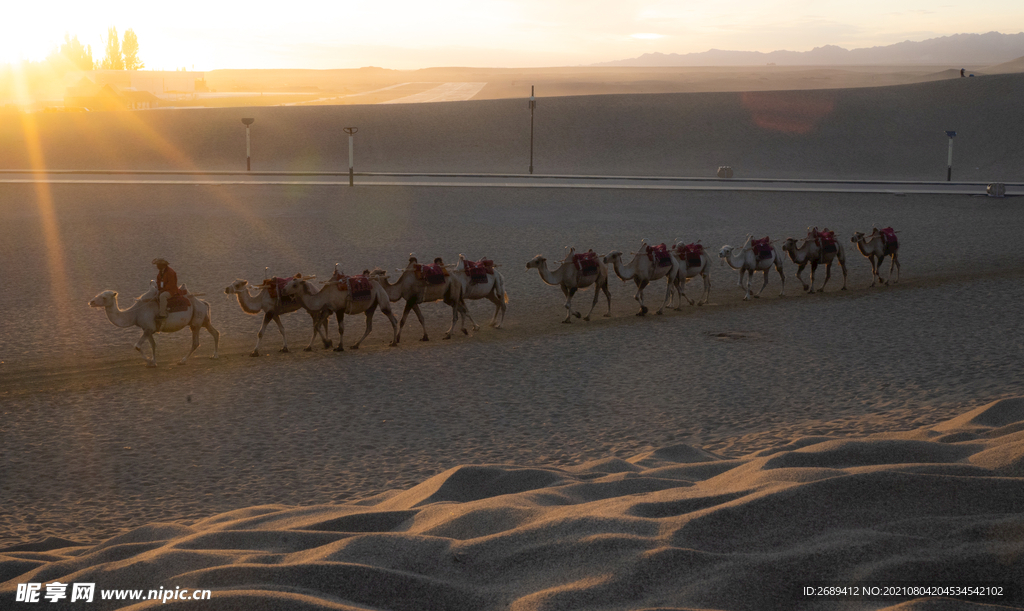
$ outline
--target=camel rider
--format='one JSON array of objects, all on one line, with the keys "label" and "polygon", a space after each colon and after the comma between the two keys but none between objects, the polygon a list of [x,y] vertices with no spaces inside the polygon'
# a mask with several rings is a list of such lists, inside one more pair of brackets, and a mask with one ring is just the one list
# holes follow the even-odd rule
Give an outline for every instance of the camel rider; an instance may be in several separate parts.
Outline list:
[{"label": "camel rider", "polygon": [[167,317],[167,306],[169,298],[179,294],[178,282],[176,272],[171,268],[166,260],[162,258],[155,258],[152,263],[158,267],[158,273],[156,279],[156,285],[158,293],[159,309],[157,319],[161,321]]}]

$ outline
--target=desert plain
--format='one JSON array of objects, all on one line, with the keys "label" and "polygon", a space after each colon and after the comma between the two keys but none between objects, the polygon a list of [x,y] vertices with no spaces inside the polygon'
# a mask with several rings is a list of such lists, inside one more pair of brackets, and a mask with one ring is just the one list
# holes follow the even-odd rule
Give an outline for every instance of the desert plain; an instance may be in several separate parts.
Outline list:
[{"label": "desert plain", "polygon": [[[107,173],[91,181],[9,175],[0,189],[0,602],[12,607],[18,583],[95,582],[98,589],[211,589],[212,600],[172,604],[193,609],[1024,609],[1024,401],[1020,198],[934,194],[307,184],[217,184],[198,172],[239,169],[242,110],[254,119],[254,171],[342,171],[348,159],[343,126],[356,125],[360,171],[525,174],[530,120],[524,98],[440,103],[19,115],[0,126],[0,168],[195,171],[195,181],[150,183]],[[728,164],[742,177],[944,180],[948,129],[956,129],[957,181],[1021,183],[1024,74],[1004,74],[886,86],[764,92],[622,93],[542,98],[537,105],[535,159],[538,174],[705,176]],[[303,312],[284,317],[290,352],[271,325],[259,358],[250,357],[260,322],[222,292],[233,280],[309,274],[403,268],[411,252],[422,259],[492,258],[505,280],[510,308],[503,324],[442,340],[448,316],[442,304],[425,306],[427,343],[412,316],[395,348],[382,315],[360,350],[303,352],[312,324]],[[678,240],[704,243],[711,255],[711,302],[635,317],[634,286],[611,276],[611,317],[602,295],[590,320],[561,324],[563,297],[524,264],[539,253],[556,263],[573,247],[603,253]],[[168,258],[182,282],[209,302],[221,339],[216,360],[209,335],[186,366],[187,332],[158,336],[159,367],[149,369],[132,349],[139,331],[116,328],[86,302],[105,289],[117,290],[123,307],[148,289],[157,256]],[[836,267],[824,292],[806,295],[787,260],[785,290],[774,271],[761,298],[747,302],[717,250],[753,235],[802,238],[810,225],[835,229],[845,250],[848,279]],[[900,230],[900,282],[871,287],[870,267],[848,238],[884,225]],[[970,585],[1001,587],[1001,595],[807,596],[804,587],[841,584]],[[346,347],[363,328],[362,316],[346,317]],[[648,304],[660,305],[666,288],[659,281],[644,291]],[[469,302],[475,320],[487,323],[493,306]],[[592,289],[576,294],[574,306],[587,312]],[[95,608],[126,608],[130,601],[95,601]]]}]

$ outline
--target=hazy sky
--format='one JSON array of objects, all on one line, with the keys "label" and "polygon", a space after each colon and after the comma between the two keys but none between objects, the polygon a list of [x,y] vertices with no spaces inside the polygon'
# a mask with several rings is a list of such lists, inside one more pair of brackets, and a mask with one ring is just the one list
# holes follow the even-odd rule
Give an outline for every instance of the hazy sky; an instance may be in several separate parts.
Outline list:
[{"label": "hazy sky", "polygon": [[139,55],[149,69],[286,68],[356,68],[369,65],[400,69],[442,66],[524,67],[579,65],[635,57],[647,52],[682,53],[719,49],[760,51],[785,50],[802,51],[827,44],[859,48],[961,33],[1024,32],[1024,0],[956,0],[939,4],[917,0],[734,0],[730,2],[647,0],[303,0],[270,3],[213,0],[68,2],[59,0],[7,3],[0,25],[0,62],[43,59],[69,32],[93,48],[94,58],[102,58],[107,27],[134,28],[140,43]]}]

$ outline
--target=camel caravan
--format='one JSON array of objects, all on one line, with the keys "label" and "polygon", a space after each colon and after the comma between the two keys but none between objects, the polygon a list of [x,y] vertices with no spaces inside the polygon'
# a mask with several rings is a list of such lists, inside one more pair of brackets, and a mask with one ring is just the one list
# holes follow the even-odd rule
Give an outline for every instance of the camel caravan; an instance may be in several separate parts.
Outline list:
[{"label": "camel caravan", "polygon": [[[365,318],[364,334],[349,347],[356,350],[372,331],[373,318],[378,309],[392,326],[391,346],[398,346],[410,311],[416,315],[422,330],[421,342],[430,340],[420,305],[438,301],[451,309],[451,323],[442,338],[449,339],[459,330],[467,336],[466,319],[474,332],[480,329],[466,305],[466,300],[487,300],[495,307],[489,326],[501,329],[509,302],[504,279],[491,259],[472,261],[460,254],[458,264],[446,265],[440,257],[425,265],[412,255],[393,283],[387,271],[379,267],[348,277],[336,267],[331,277],[323,281],[298,273],[290,277],[269,277],[256,286],[241,278],[224,288],[224,295],[234,295],[243,313],[263,316],[251,356],[259,356],[264,334],[273,321],[284,342],[280,352],[289,353],[288,338],[280,316],[302,310],[310,316],[311,337],[304,351],[312,351],[318,339],[326,350],[335,346],[329,330],[332,316],[338,326],[338,352],[344,350],[344,317],[362,314]],[[562,289],[566,324],[574,317],[589,321],[603,293],[608,307],[602,316],[611,317],[610,277],[612,273],[623,282],[632,281],[636,288],[633,297],[639,307],[636,316],[645,316],[650,310],[644,299],[644,290],[654,281],[665,279],[665,296],[655,314],[662,314],[667,306],[681,311],[684,299],[690,306],[707,304],[710,296],[710,257],[699,241],[686,244],[678,240],[671,246],[642,243],[626,262],[623,251],[613,250],[603,256],[593,250],[578,253],[574,248],[552,269],[544,256],[538,255],[525,264],[527,269],[536,269],[543,283]],[[189,351],[178,363],[183,365],[199,346],[199,331],[205,328],[214,340],[214,358],[218,357],[220,333],[213,327],[210,304],[189,292],[162,258],[153,260],[160,270],[150,289],[122,311],[115,290],[102,291],[88,305],[104,309],[110,321],[117,327],[139,327],[144,332],[134,347],[151,367],[157,366],[156,334],[191,329],[193,342]],[[834,231],[812,227],[802,239],[786,238],[780,248],[798,268],[796,274],[806,293],[823,292],[831,277],[832,264],[838,263],[843,274],[842,290],[848,290],[845,251]],[[718,252],[722,263],[739,272],[738,286],[744,293],[743,301],[758,298],[769,282],[769,272],[774,268],[781,280],[780,298],[785,295],[784,259],[770,238],[755,239],[749,234],[741,247],[725,245]],[[857,231],[850,240],[871,265],[873,286],[899,282],[898,233],[890,227],[875,229],[869,235]],[[594,296],[586,317],[572,307],[575,293],[593,287]],[[702,283],[701,295],[695,299],[685,296],[686,283],[699,277]],[[820,287],[815,288],[815,271],[824,265],[826,276]],[[751,288],[755,271],[763,274],[762,286],[755,292]],[[884,280],[879,272],[887,256],[891,259],[889,273]],[[391,304],[404,301],[402,317],[397,319]],[[810,266],[809,282],[800,275]],[[149,357],[142,350],[147,342],[151,348]]]}]

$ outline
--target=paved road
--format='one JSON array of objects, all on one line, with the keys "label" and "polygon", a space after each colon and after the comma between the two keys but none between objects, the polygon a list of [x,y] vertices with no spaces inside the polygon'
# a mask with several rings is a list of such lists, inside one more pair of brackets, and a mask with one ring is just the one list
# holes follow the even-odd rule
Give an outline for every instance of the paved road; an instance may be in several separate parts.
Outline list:
[{"label": "paved road", "polygon": [[[987,184],[974,182],[795,179],[727,179],[692,177],[671,177],[441,173],[396,173],[356,172],[354,178],[356,186],[490,187],[513,188],[567,188],[645,190],[701,190],[844,193],[929,194],[985,195]],[[239,184],[293,185],[302,184],[336,186],[348,184],[348,172],[271,172],[208,171],[202,172],[170,171],[52,170],[42,173],[19,170],[0,170],[0,183],[103,184],[190,184],[224,185]],[[1007,196],[1024,195],[1024,183],[1005,183]]]}]

